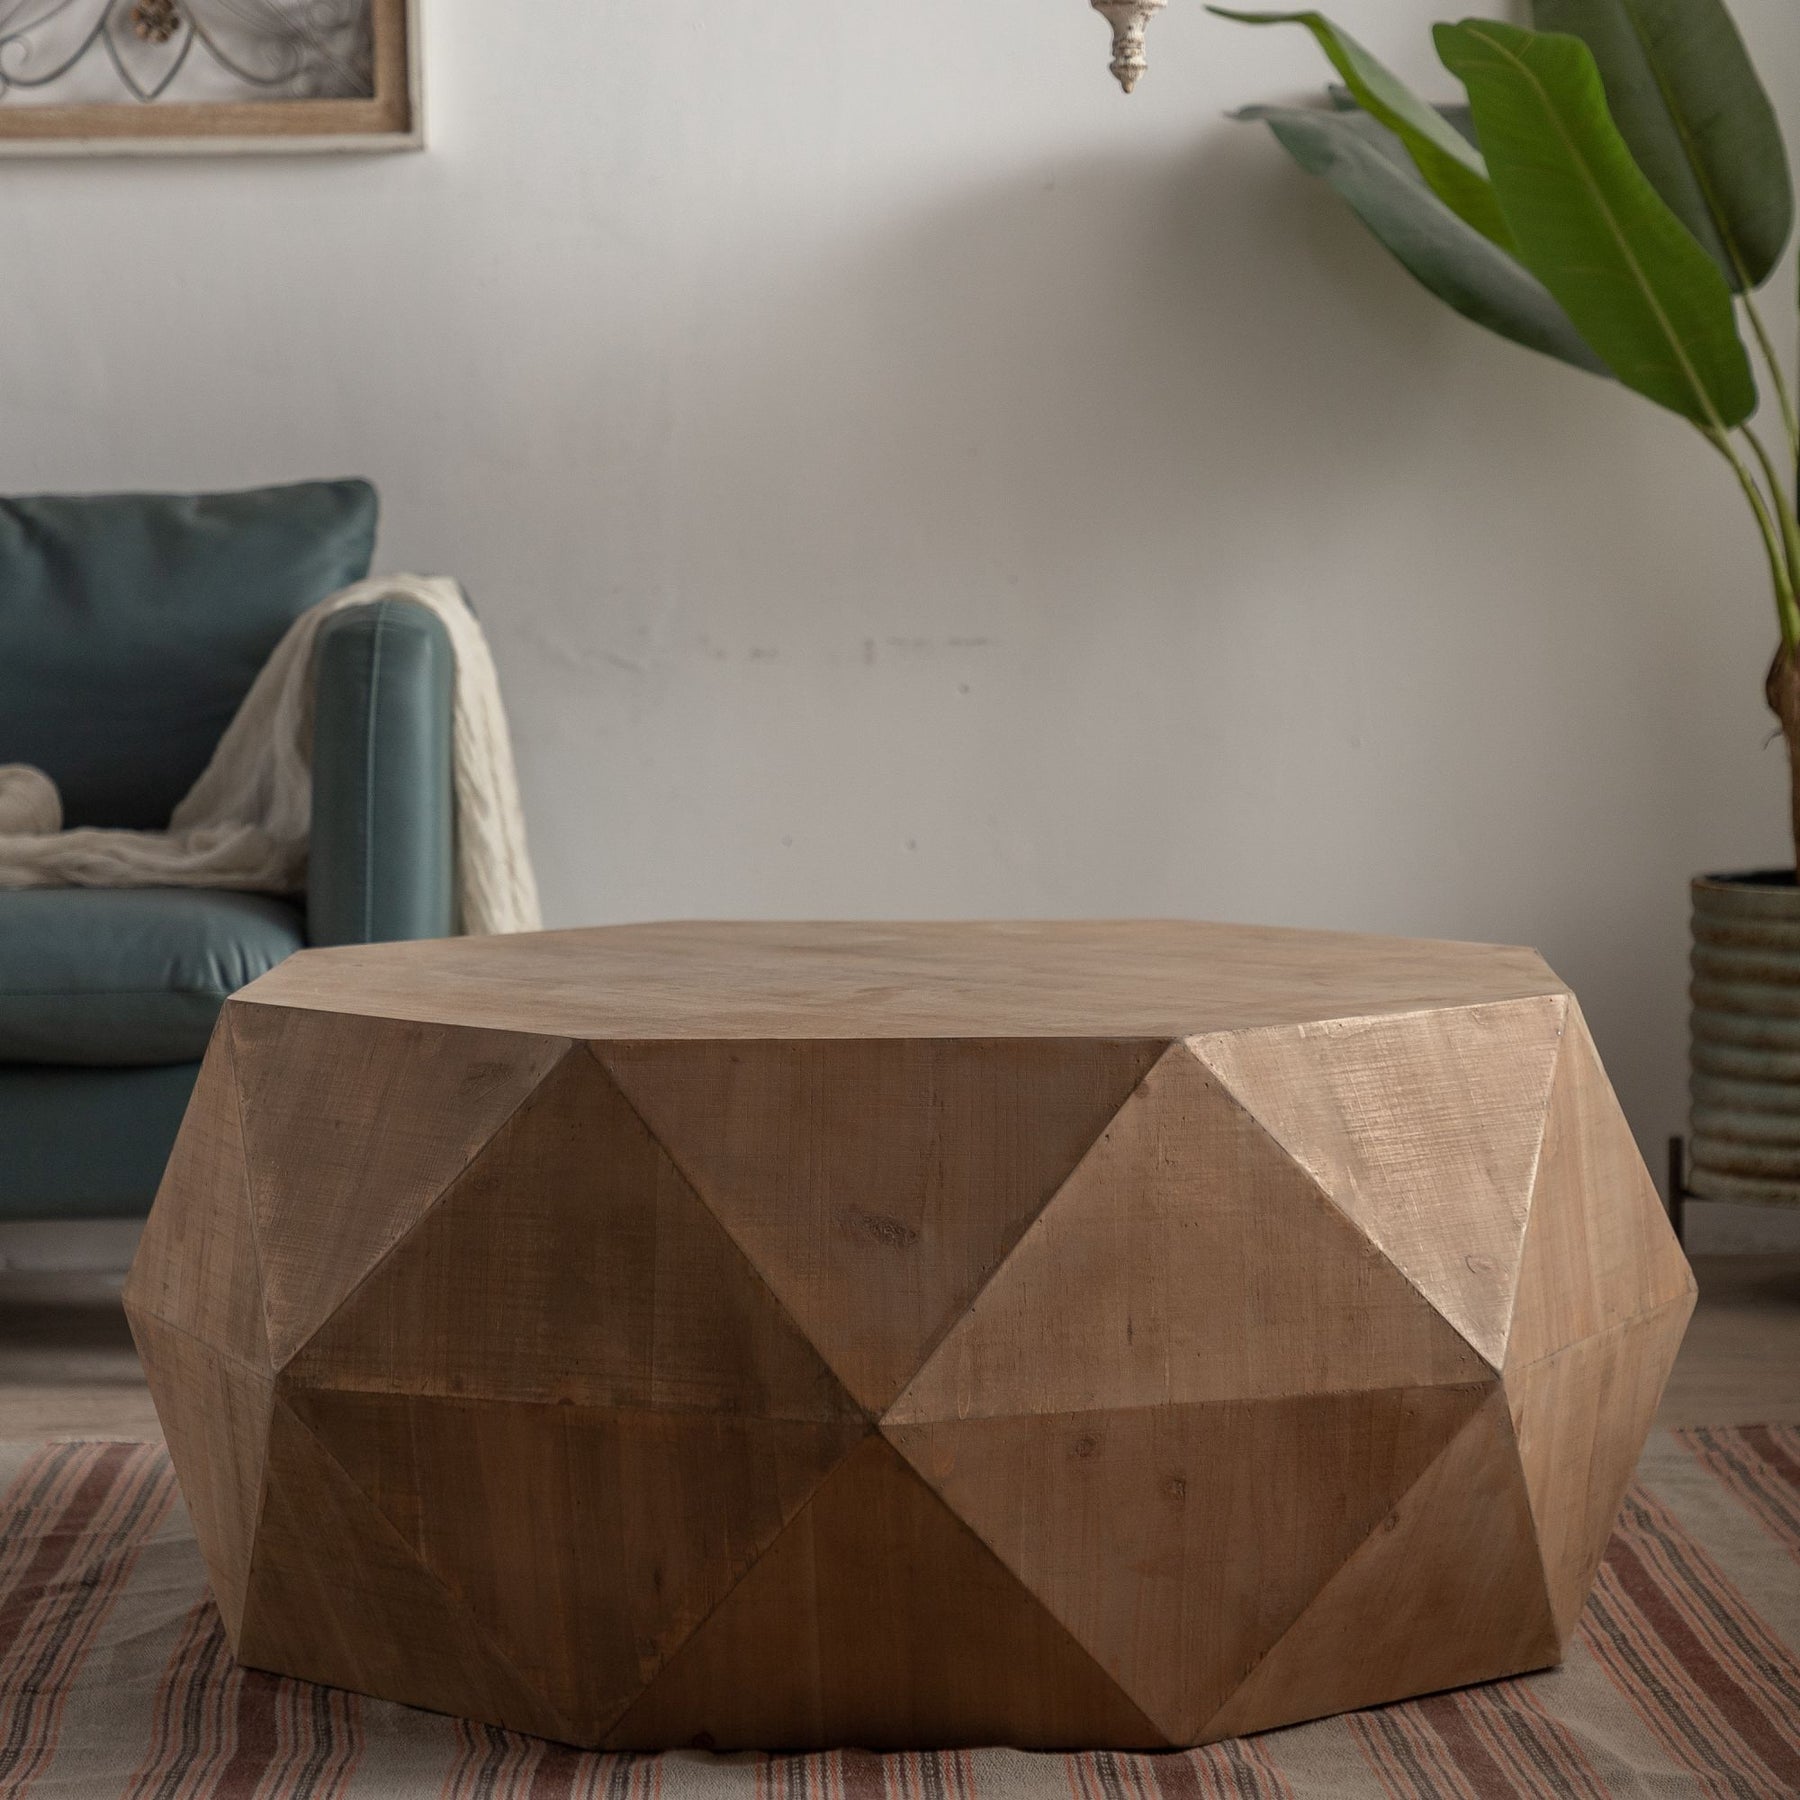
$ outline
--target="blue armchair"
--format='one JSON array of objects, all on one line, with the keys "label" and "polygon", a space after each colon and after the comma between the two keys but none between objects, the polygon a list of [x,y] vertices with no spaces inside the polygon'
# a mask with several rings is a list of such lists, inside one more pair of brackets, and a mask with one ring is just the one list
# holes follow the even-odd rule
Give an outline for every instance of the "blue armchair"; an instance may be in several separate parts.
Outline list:
[{"label": "blue armchair", "polygon": [[[223,999],[300,947],[449,935],[455,928],[450,734],[454,660],[444,627],[422,608],[387,600],[335,614],[318,639],[312,830],[307,893],[295,899],[186,889],[0,891],[0,1218],[123,1217],[148,1211]],[[0,762],[32,762],[58,780],[68,824],[160,828],[204,766],[262,663],[292,620],[318,600],[368,573],[378,504],[367,483],[343,480],[212,496],[133,495],[0,501]]]}]

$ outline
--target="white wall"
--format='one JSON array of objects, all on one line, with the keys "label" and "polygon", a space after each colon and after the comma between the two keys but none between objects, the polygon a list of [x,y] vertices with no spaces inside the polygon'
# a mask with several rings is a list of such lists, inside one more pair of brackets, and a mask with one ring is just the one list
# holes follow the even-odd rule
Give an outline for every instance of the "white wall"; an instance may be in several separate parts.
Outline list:
[{"label": "white wall", "polygon": [[[1757,696],[1772,629],[1756,547],[1723,468],[1688,430],[1629,396],[1488,338],[1423,297],[1260,129],[1223,121],[1228,105],[1315,88],[1323,65],[1301,33],[1248,33],[1176,0],[1152,30],[1152,72],[1128,102],[1105,74],[1105,29],[1081,0],[874,0],[751,6],[724,0],[427,0],[431,152],[391,160],[4,165],[0,181],[0,488],[223,485],[360,470],[385,492],[384,563],[459,572],[477,594],[508,683],[549,909],[556,923],[684,914],[1188,914],[1534,942],[1577,987],[1652,1159],[1682,1110],[1686,875],[1784,856],[1781,770]],[[1742,16],[1800,144],[1800,18],[1786,0],[1744,0]],[[1343,0],[1344,21],[1420,79],[1427,73],[1425,0]]]}]

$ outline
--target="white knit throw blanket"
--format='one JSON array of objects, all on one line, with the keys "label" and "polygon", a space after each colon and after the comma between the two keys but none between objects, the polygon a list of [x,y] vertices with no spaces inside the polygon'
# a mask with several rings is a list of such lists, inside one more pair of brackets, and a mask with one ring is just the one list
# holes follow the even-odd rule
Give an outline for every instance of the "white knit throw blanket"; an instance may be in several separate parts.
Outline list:
[{"label": "white knit throw blanket", "polygon": [[453,767],[457,896],[461,927],[472,935],[534,930],[540,916],[507,724],[489,646],[455,582],[403,575],[366,580],[329,597],[300,616],[283,636],[249,691],[200,778],[175,810],[167,833],[89,828],[62,831],[60,798],[48,776],[26,765],[0,765],[0,888],[186,886],[296,893],[304,888],[312,795],[311,766],[315,641],[327,618],[348,607],[391,598],[424,607],[443,621],[454,649]]}]

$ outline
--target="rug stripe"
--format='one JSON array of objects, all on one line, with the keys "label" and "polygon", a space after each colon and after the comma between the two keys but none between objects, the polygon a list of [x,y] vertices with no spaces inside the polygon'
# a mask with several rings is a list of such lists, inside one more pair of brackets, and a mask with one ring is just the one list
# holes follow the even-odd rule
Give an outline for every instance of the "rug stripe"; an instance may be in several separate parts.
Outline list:
[{"label": "rug stripe", "polygon": [[1478,1730],[1502,1765],[1514,1773],[1518,1793],[1548,1800],[1607,1800],[1607,1789],[1576,1736],[1535,1702],[1530,1685],[1516,1679],[1460,1696],[1460,1703],[1474,1730]]},{"label": "rug stripe", "polygon": [[1785,1777],[1793,1773],[1800,1794],[1800,1667],[1716,1566],[1658,1503],[1642,1495],[1628,1503],[1613,1545],[1619,1552],[1621,1581],[1648,1616],[1653,1608],[1663,1638],[1726,1713],[1739,1735]]},{"label": "rug stripe", "polygon": [[57,1444],[42,1447],[29,1458],[0,1501],[0,1515],[8,1521],[5,1533],[0,1535],[0,1598],[16,1586],[19,1566],[32,1555],[45,1530],[40,1521],[62,1510],[87,1471],[88,1461],[80,1453],[84,1446],[77,1444]]},{"label": "rug stripe", "polygon": [[8,1800],[22,1800],[55,1754],[59,1724],[69,1690],[96,1635],[121,1593],[144,1543],[174,1500],[175,1482],[165,1456],[150,1445],[114,1443],[67,1446],[73,1462],[81,1468],[80,1478],[63,1508],[48,1520],[36,1551],[23,1563],[0,1609],[0,1761],[0,1777]]},{"label": "rug stripe", "polygon": [[1602,1665],[1677,1766],[1704,1776],[1716,1776],[1729,1785],[1703,1789],[1740,1796],[1742,1800],[1768,1800],[1770,1772],[1732,1730],[1727,1716],[1717,1708],[1703,1678],[1673,1653],[1658,1633],[1654,1622],[1637,1608],[1619,1565],[1632,1560],[1615,1539],[1583,1621],[1587,1642]]},{"label": "rug stripe", "polygon": [[87,1540],[131,1455],[132,1446],[122,1443],[98,1447],[68,1445],[64,1456],[70,1479],[65,1484],[52,1477],[45,1485],[55,1496],[55,1506],[40,1508],[40,1516],[9,1529],[8,1536],[18,1533],[18,1555],[0,1606],[0,1674],[11,1675],[42,1648],[28,1629],[35,1614],[54,1611],[53,1626],[60,1630],[65,1622],[61,1611],[50,1604],[54,1586],[70,1565],[93,1550]]},{"label": "rug stripe", "polygon": [[213,1628],[217,1615],[210,1598],[189,1609],[174,1652],[163,1671],[153,1707],[150,1744],[125,1793],[125,1800],[173,1800],[189,1771],[202,1759],[216,1753],[218,1712],[226,1688],[218,1667],[225,1646]]},{"label": "rug stripe", "polygon": [[1370,1766],[1381,1780],[1385,1791],[1397,1800],[1481,1800],[1418,1714],[1418,1702],[1409,1707],[1389,1707],[1351,1716],[1352,1732]]},{"label": "rug stripe", "polygon": [[[1675,1434],[1706,1469],[1795,1559],[1800,1562],[1800,1432],[1772,1427],[1757,1427],[1726,1431],[1697,1428]],[[1791,1437],[1796,1445],[1791,1451],[1782,1438]]]}]

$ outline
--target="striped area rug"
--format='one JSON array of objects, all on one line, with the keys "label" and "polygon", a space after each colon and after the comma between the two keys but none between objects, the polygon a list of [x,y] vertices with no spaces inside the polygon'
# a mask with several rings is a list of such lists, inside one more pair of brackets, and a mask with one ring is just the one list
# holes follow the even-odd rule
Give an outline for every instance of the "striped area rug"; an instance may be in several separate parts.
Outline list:
[{"label": "striped area rug", "polygon": [[1719,1796],[1723,1800],[1800,1795],[1800,1428],[1771,1427],[1659,1433],[1640,1468],[1570,1662],[1559,1670],[1174,1756],[1050,1755],[994,1751],[880,1757],[860,1752],[800,1758],[593,1755],[236,1668],[204,1588],[201,1564],[162,1449],[119,1441],[0,1447],[0,1792],[5,1800],[658,1800],[1401,1800]]}]

